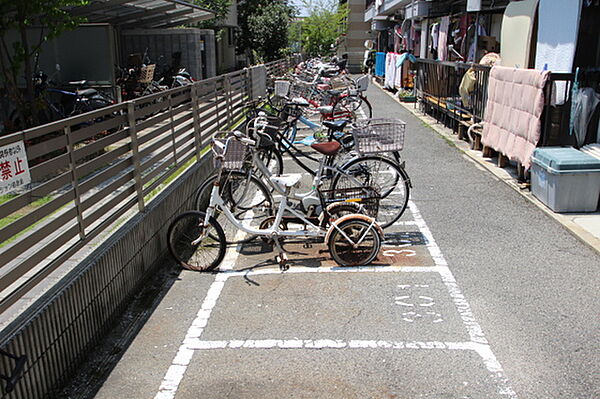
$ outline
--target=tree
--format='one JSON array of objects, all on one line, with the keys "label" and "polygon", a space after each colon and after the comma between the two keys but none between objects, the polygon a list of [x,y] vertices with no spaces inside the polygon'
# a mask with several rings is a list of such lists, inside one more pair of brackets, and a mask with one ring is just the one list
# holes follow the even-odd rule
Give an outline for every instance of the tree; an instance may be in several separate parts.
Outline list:
[{"label": "tree", "polygon": [[[73,16],[68,12],[67,7],[87,5],[88,0],[0,0],[0,59],[1,77],[9,100],[13,102],[20,117],[22,128],[31,127],[37,125],[39,112],[43,105],[35,99],[34,86],[32,78],[36,68],[35,61],[43,43],[58,36],[64,31],[73,29],[85,19]],[[21,79],[25,80],[25,91],[19,90]],[[5,126],[10,127],[10,121],[6,121]],[[35,33],[35,39],[32,34]]]},{"label": "tree", "polygon": [[215,17],[209,20],[203,21],[198,24],[201,28],[214,28],[224,21],[228,14],[230,7],[232,3],[232,0],[194,0],[194,4],[209,9],[215,13]]},{"label": "tree", "polygon": [[240,33],[237,41],[238,49],[238,53],[245,53],[250,57],[251,61],[270,61],[281,57],[284,53],[288,45],[288,31],[290,23],[295,13],[295,9],[285,1],[279,0],[241,0],[238,6],[238,23],[240,27]]},{"label": "tree", "polygon": [[335,45],[339,37],[345,30],[345,24],[348,13],[348,8],[347,3],[340,5],[334,0],[320,0],[316,1],[304,0],[303,3],[304,8],[310,10],[310,15],[303,19],[294,30],[293,35],[293,39],[300,42],[305,53],[310,56],[322,56],[329,55],[334,52]]}]

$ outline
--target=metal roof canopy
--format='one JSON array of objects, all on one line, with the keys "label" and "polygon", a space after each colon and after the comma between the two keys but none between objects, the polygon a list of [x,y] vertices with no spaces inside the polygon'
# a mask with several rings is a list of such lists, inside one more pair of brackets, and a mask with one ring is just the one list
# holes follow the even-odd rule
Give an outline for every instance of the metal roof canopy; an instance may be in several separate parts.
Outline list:
[{"label": "metal roof canopy", "polygon": [[106,23],[126,29],[149,28],[168,28],[214,18],[214,13],[210,10],[179,0],[96,0],[86,6],[73,8],[69,10],[73,15],[87,17],[89,23]]}]

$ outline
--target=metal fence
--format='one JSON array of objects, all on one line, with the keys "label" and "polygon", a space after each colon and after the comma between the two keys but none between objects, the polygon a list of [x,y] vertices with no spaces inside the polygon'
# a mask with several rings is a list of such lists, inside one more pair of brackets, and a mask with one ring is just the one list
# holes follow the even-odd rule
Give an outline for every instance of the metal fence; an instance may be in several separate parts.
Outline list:
[{"label": "metal fence", "polygon": [[[473,123],[478,123],[483,120],[486,106],[489,74],[492,67],[475,64],[456,62],[446,62],[424,59],[419,59],[417,63],[417,81],[416,88],[418,98],[425,110],[442,122],[452,127],[454,131],[462,130]],[[539,146],[560,145],[573,145],[573,138],[568,133],[569,126],[571,91],[574,75],[569,73],[551,73],[545,88],[545,105],[542,117],[542,129]],[[473,68],[475,76],[475,83],[473,91],[469,94],[470,106],[466,108],[460,98],[459,88],[463,78],[469,68]],[[562,101],[556,101],[558,96]]]},{"label": "metal fence", "polygon": [[[145,97],[0,138],[0,146],[20,141],[25,142],[32,180],[31,185],[0,204],[0,217],[4,222],[0,230],[0,285],[2,289],[0,309],[3,313],[46,279],[78,251],[100,234],[109,236],[115,222],[134,211],[145,214],[149,205],[156,208],[153,198],[165,183],[175,178],[182,168],[201,158],[213,134],[219,130],[230,129],[243,119],[243,101],[258,94],[252,80],[252,69],[247,69]],[[36,303],[40,308],[31,312],[32,317],[19,319],[3,329],[0,338],[2,348],[13,354],[28,354],[29,360],[23,380],[11,397],[43,397],[65,377],[97,337],[100,329],[120,308],[136,283],[126,277],[136,269],[124,271],[120,260],[108,259],[106,264],[116,268],[112,273],[100,267],[86,269],[87,278],[68,282]],[[140,257],[137,252],[146,232],[132,233],[137,241],[116,243],[131,257]],[[289,59],[267,64],[266,70],[280,74],[297,61]],[[3,357],[0,361],[0,374],[9,375],[14,361]],[[112,290],[124,290],[117,295],[105,297]],[[155,220],[151,223],[163,226],[168,220]],[[115,302],[108,310],[106,303]],[[146,263],[152,263],[155,259],[145,259]],[[52,309],[49,313],[41,308]],[[144,278],[138,275],[137,282]]]},{"label": "metal fence", "polygon": [[[423,59],[419,59],[417,63],[417,96],[428,111],[432,111],[436,117],[451,126],[456,131],[463,124],[480,122],[483,118],[487,96],[487,89],[490,67],[481,65],[457,62],[446,62]],[[469,97],[470,103],[468,107],[462,103],[459,91],[460,84],[465,74],[472,67],[475,75],[475,86]]]}]

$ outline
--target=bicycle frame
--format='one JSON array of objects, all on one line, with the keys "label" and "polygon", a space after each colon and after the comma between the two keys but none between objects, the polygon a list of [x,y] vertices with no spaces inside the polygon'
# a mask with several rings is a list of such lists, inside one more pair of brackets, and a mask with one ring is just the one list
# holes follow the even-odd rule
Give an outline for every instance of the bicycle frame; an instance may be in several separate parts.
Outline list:
[{"label": "bicycle frame", "polygon": [[[226,215],[227,219],[239,229],[247,233],[255,235],[271,236],[275,235],[293,237],[324,237],[327,231],[309,221],[305,216],[288,205],[287,197],[284,194],[284,199],[280,202],[277,213],[272,227],[267,229],[257,229],[246,226],[241,221],[237,219],[225,204],[219,193],[219,185],[215,184],[211,192],[210,204],[206,212],[205,226],[208,226],[208,221],[214,214],[215,209],[218,207]],[[280,224],[286,211],[290,213],[304,222],[311,230],[296,231],[284,230],[280,228]],[[199,237],[196,241],[200,242],[203,237]]]}]

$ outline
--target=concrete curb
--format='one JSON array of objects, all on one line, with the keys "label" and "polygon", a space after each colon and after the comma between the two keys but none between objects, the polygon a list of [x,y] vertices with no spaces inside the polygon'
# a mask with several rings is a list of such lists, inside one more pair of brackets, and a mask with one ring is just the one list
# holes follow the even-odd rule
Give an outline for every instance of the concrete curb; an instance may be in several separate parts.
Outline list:
[{"label": "concrete curb", "polygon": [[[479,151],[472,150],[467,142],[459,139],[450,129],[443,126],[435,119],[425,114],[419,112],[413,103],[405,103],[398,101],[395,96],[373,80],[373,84],[395,100],[405,109],[423,122],[434,131],[464,154],[465,158],[471,161],[479,168],[488,171],[501,181],[505,183],[534,205],[560,224],[582,242],[587,245],[600,254],[600,238],[599,238],[573,221],[573,218],[581,217],[580,214],[567,215],[556,213],[551,210],[534,196],[529,190],[525,191],[522,186],[518,184],[516,178],[505,169],[497,167],[494,163],[491,158],[484,158]],[[600,213],[595,213],[593,217],[598,219],[598,223],[600,226]]]}]

